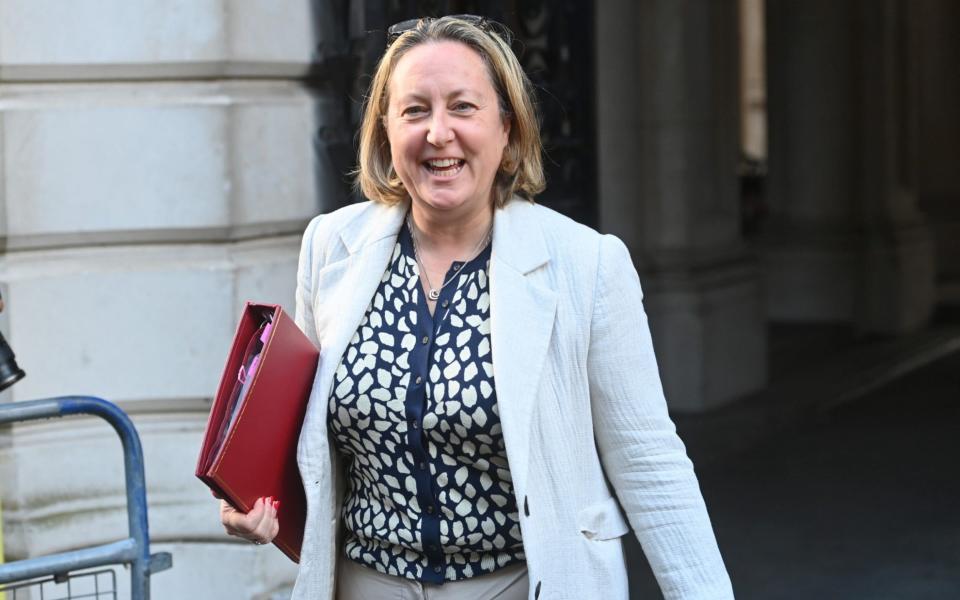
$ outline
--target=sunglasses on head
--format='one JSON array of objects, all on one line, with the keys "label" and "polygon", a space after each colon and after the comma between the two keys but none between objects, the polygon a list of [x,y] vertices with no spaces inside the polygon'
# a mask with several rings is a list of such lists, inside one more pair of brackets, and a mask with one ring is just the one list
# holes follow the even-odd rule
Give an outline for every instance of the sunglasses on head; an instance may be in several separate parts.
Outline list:
[{"label": "sunglasses on head", "polygon": [[[449,18],[461,20],[479,28],[489,34],[499,36],[509,47],[512,42],[512,32],[504,25],[487,17],[465,14],[449,15]],[[387,48],[391,45],[395,40],[408,31],[415,30],[420,23],[427,24],[437,19],[432,17],[426,17],[402,21],[390,26],[387,31]]]}]

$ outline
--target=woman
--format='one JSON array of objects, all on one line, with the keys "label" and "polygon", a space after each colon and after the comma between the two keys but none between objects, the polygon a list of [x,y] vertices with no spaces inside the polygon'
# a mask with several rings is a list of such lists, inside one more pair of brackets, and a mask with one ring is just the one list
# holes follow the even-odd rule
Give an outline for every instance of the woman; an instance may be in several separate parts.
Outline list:
[{"label": "woman", "polygon": [[[482,18],[463,16],[403,23],[391,28],[391,41],[373,80],[362,123],[358,183],[369,200],[314,219],[305,233],[298,270],[297,323],[323,350],[300,440],[298,458],[309,507],[295,598],[550,598],[627,598],[627,580],[620,537],[633,527],[667,598],[732,598],[732,593],[691,464],[667,414],[642,303],[638,278],[625,245],[532,202],[544,186],[539,137],[530,84],[509,47],[508,32]],[[278,528],[271,498],[244,516],[223,505],[221,519],[229,532],[260,544],[270,541]]]}]

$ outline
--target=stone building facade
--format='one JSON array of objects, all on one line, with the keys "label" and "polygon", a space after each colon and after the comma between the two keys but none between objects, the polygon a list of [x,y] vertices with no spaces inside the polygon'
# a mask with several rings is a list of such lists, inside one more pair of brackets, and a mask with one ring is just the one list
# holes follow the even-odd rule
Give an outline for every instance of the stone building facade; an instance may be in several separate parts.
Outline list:
[{"label": "stone building facade", "polygon": [[[344,173],[351,165],[352,124],[370,52],[363,40],[387,15],[403,11],[472,12],[476,3],[271,0],[0,0],[0,285],[7,304],[0,325],[29,375],[0,399],[7,402],[83,392],[113,400],[133,417],[145,444],[151,531],[157,549],[174,553],[174,569],[154,577],[155,598],[283,598],[296,570],[280,553],[236,543],[223,536],[209,492],[191,476],[206,416],[239,309],[246,298],[291,304],[299,236],[308,218],[351,200]],[[768,0],[764,5],[768,140],[767,214],[757,236],[744,235],[740,189],[740,15],[747,1],[612,0],[592,3],[588,52],[594,66],[590,85],[577,85],[589,110],[595,189],[582,195],[593,225],[624,238],[640,270],[668,400],[677,412],[703,412],[725,406],[765,386],[768,322],[853,322],[864,332],[897,336],[924,327],[937,305],[960,301],[960,84],[950,74],[960,56],[958,7],[950,0],[805,0]],[[110,541],[125,536],[121,449],[107,425],[82,419],[16,426],[0,432],[0,494],[7,561]],[[497,9],[532,24],[550,18],[552,2],[500,2]]]}]

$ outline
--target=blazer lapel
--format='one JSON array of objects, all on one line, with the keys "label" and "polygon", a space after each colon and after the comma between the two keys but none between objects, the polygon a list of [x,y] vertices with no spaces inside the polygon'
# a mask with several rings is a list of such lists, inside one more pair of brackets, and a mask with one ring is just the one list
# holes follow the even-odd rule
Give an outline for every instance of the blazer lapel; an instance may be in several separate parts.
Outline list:
[{"label": "blazer lapel", "polygon": [[526,477],[529,460],[529,433],[544,359],[548,351],[557,305],[557,294],[546,286],[537,274],[550,258],[535,212],[536,206],[516,198],[495,212],[490,282],[491,304],[491,339],[495,385],[511,473],[516,488],[526,489]]},{"label": "blazer lapel", "polygon": [[306,420],[311,426],[310,434],[313,440],[325,439],[327,400],[335,371],[345,350],[361,321],[378,286],[391,256],[406,210],[406,205],[388,206],[371,203],[369,209],[347,224],[340,232],[341,241],[347,252],[347,257],[327,265],[318,272],[314,284],[314,313],[321,350],[321,358],[315,386],[320,394],[317,401],[311,402]]}]

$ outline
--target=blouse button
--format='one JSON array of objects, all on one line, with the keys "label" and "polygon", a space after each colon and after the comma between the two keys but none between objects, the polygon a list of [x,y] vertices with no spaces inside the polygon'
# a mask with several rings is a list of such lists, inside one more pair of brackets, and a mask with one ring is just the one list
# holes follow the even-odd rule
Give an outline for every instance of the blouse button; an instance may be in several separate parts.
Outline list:
[{"label": "blouse button", "polygon": [[422,340],[422,344],[426,345],[427,344],[429,343],[429,337],[427,336],[423,336]]},{"label": "blouse button", "polygon": [[425,470],[426,468],[426,464],[424,461],[420,461],[419,463],[418,461],[418,468],[421,470]]},{"label": "blouse button", "polygon": [[415,380],[415,382],[417,385],[421,384],[423,380],[422,376],[420,376],[418,375]]},{"label": "blouse button", "polygon": [[442,569],[441,566],[438,565],[433,567],[433,569],[435,573],[440,573]]},{"label": "blouse button", "polygon": [[411,427],[416,430],[417,429],[419,429],[419,425],[418,421],[414,420],[412,420],[411,423]]},{"label": "blouse button", "polygon": [[434,506],[432,505],[428,505],[426,508],[426,512],[429,514],[434,514],[435,510]]},{"label": "blouse button", "polygon": [[458,264],[454,264],[453,268],[455,271],[459,271],[462,265]]},{"label": "blouse button", "polygon": [[444,300],[441,304],[441,305],[443,308],[447,308],[449,305],[449,300]]}]

